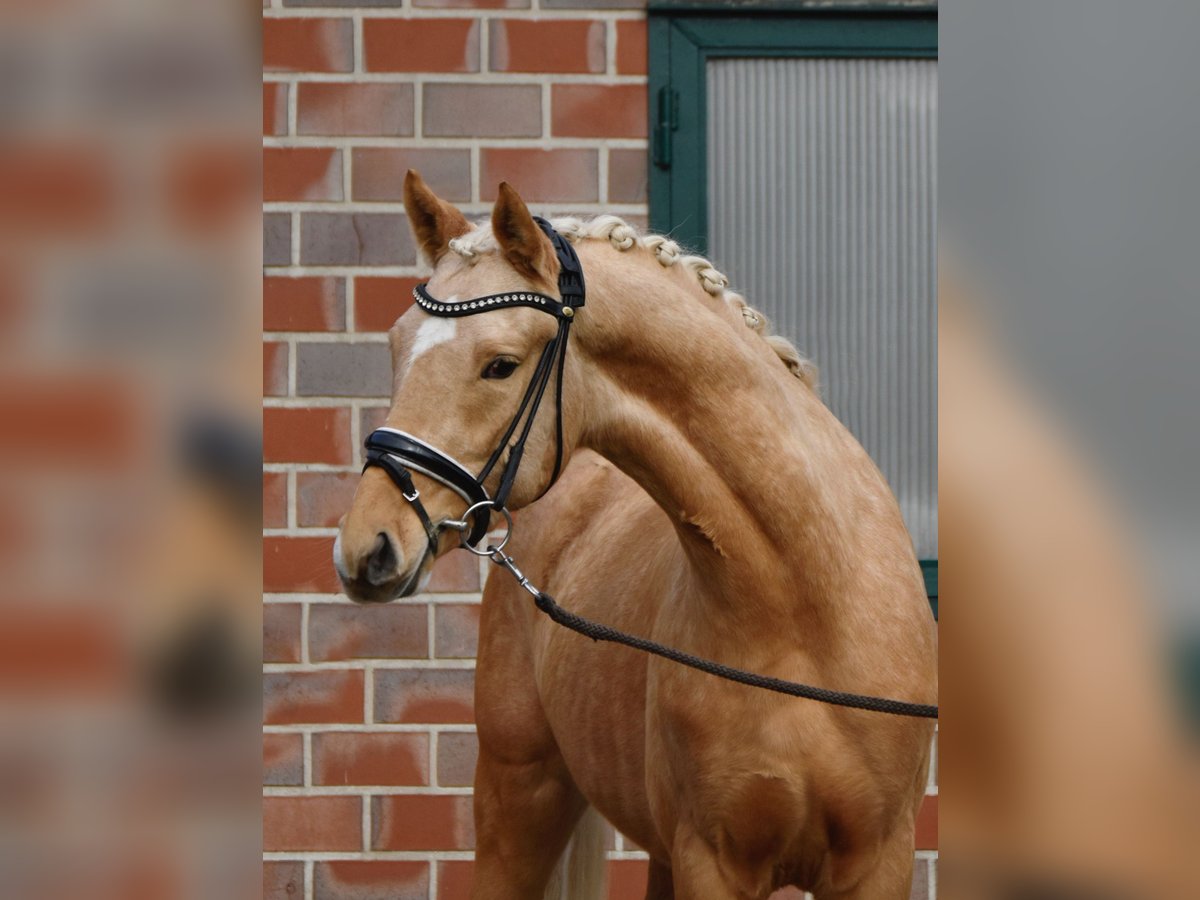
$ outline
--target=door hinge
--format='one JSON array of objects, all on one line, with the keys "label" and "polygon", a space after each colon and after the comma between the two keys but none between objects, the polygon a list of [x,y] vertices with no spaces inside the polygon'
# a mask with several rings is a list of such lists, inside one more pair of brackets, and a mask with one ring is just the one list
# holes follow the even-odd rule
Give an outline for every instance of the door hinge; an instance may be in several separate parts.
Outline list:
[{"label": "door hinge", "polygon": [[678,129],[678,115],[679,97],[678,92],[666,85],[659,89],[657,100],[657,119],[654,131],[654,164],[661,168],[670,168],[672,161],[673,132]]}]

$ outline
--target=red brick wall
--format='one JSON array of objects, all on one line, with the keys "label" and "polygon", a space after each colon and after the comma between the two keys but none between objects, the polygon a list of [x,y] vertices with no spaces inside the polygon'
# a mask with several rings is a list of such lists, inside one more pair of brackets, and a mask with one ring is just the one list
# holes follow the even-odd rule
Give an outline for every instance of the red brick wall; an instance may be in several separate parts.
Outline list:
[{"label": "red brick wall", "polygon": [[[404,170],[417,167],[435,189],[476,217],[488,213],[497,182],[510,179],[538,212],[615,212],[644,224],[646,213],[646,98],[645,21],[639,3],[566,0],[401,0],[355,4],[338,0],[274,0],[264,8],[264,496],[264,806],[265,896],[273,898],[466,898],[473,836],[470,792],[476,748],[471,703],[481,567],[464,553],[442,561],[426,595],[378,608],[354,607],[340,595],[330,559],[335,523],[348,506],[361,462],[360,442],[386,409],[389,368],[384,332],[407,306],[412,284],[422,275],[399,197]],[[614,840],[614,896],[634,897],[644,864]]]}]

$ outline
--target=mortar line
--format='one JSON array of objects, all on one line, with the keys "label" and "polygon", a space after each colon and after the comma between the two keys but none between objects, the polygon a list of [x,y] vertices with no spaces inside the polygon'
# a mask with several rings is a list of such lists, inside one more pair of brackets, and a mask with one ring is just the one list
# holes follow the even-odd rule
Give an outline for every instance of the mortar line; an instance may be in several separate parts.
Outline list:
[{"label": "mortar line", "polygon": [[363,852],[367,853],[371,852],[371,794],[362,794],[362,808],[361,812],[362,818],[362,840]]}]

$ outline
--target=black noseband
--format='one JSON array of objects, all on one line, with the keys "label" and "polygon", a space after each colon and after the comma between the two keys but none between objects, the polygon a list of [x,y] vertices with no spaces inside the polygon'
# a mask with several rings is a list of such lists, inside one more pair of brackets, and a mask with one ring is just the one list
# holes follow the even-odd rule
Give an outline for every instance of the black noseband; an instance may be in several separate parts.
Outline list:
[{"label": "black noseband", "polygon": [[[570,327],[577,309],[584,305],[586,293],[582,268],[572,245],[544,219],[534,218],[553,245],[560,267],[558,286],[561,299],[533,292],[510,292],[448,303],[429,296],[424,283],[413,289],[414,302],[430,315],[452,318],[517,306],[539,309],[557,317],[559,329],[543,350],[520,405],[502,438],[479,474],[475,475],[444,452],[407,433],[392,428],[379,428],[367,437],[365,469],[376,465],[387,473],[420,518],[428,538],[430,552],[436,554],[440,530],[449,526],[464,532],[463,542],[472,547],[478,543],[488,531],[491,510],[503,510],[517,474],[526,443],[550,379],[556,375],[556,453],[554,469],[547,490],[557,478],[562,466],[562,379]],[[411,470],[428,476],[458,494],[469,506],[469,513],[462,522],[432,522],[411,479]],[[490,496],[483,485],[507,449],[508,453],[495,496]],[[510,443],[524,415],[525,421],[515,442]]]},{"label": "black noseband", "polygon": [[[410,470],[426,475],[453,490],[471,507],[489,500],[486,490],[470,472],[445,454],[403,432],[388,428],[380,428],[370,434],[366,441],[366,461],[364,468],[375,466],[382,468],[400,488],[404,497],[415,509],[426,531],[431,549],[435,552],[440,523],[435,524],[430,520],[411,477]],[[474,512],[469,540],[474,544],[486,533],[489,516],[481,509]]]}]

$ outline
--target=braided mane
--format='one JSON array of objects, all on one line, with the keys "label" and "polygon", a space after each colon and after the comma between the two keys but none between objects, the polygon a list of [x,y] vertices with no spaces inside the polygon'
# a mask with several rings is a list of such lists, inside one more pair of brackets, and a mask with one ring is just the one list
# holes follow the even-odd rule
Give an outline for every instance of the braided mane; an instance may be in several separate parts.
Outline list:
[{"label": "braided mane", "polygon": [[[729,289],[727,277],[714,268],[712,263],[704,257],[687,254],[679,244],[668,237],[657,234],[640,234],[636,228],[615,215],[602,215],[588,220],[575,217],[552,218],[551,223],[560,234],[572,241],[588,239],[605,239],[618,251],[627,251],[636,247],[649,251],[663,267],[681,266],[693,273],[706,292],[739,310],[744,324],[764,339],[793,375],[811,388],[817,389],[817,367],[802,355],[792,343],[781,335],[769,333],[767,319],[763,314],[750,307],[743,296]],[[496,249],[496,241],[490,227],[479,227],[471,232],[449,242],[449,249],[468,261],[485,252]]]}]

